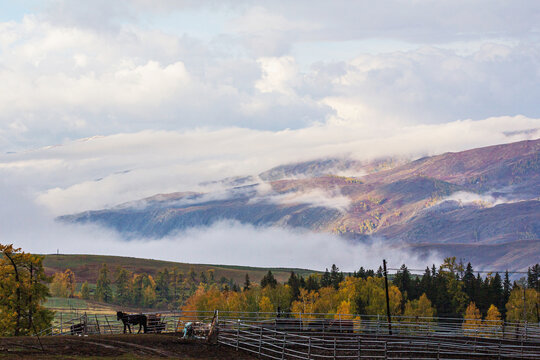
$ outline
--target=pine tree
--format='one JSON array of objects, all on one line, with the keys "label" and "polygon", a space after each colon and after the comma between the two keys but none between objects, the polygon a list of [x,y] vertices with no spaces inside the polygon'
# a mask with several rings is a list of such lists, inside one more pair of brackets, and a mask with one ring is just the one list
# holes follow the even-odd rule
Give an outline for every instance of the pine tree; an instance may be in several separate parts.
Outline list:
[{"label": "pine tree", "polygon": [[503,290],[504,292],[501,276],[497,272],[490,283],[490,299],[499,310],[499,311],[502,310],[505,304],[503,304]]},{"label": "pine tree", "polygon": [[261,288],[265,288],[267,286],[274,288],[277,286],[277,282],[271,271],[269,270],[267,274],[263,277],[260,284],[261,284]]},{"label": "pine tree", "polygon": [[320,285],[319,283],[318,276],[314,274],[310,274],[312,275],[309,275],[306,281],[305,288],[306,290],[311,291],[316,291],[320,289]]},{"label": "pine tree", "polygon": [[129,282],[130,275],[127,270],[119,267],[116,272],[115,280],[116,288],[116,292],[115,301],[122,305],[126,305],[130,303],[131,298],[131,294],[130,281]]},{"label": "pine tree", "polygon": [[474,275],[474,271],[472,266],[470,262],[467,265],[463,278],[464,288],[465,293],[466,293],[471,300],[476,302],[478,300],[477,298],[476,279]]},{"label": "pine tree", "polygon": [[367,278],[365,269],[362,267],[361,266],[358,272],[357,271],[357,275],[356,277],[360,278],[365,280]]},{"label": "pine tree", "polygon": [[171,277],[169,272],[166,267],[164,270],[157,273],[155,289],[156,293],[156,299],[157,303],[161,304],[162,308],[166,304],[171,300],[170,287]]},{"label": "pine tree", "polygon": [[250,277],[249,279],[249,275],[250,274],[246,273],[245,276],[244,288],[242,289],[245,291],[249,290],[251,286]]},{"label": "pine tree", "polygon": [[427,295],[428,299],[430,299],[433,303],[435,299],[433,288],[433,283],[431,273],[429,267],[426,267],[426,268],[425,272],[420,281],[419,286],[418,293],[422,293]]},{"label": "pine tree", "polygon": [[344,276],[343,274],[335,264],[333,264],[331,268],[330,277],[331,285],[333,285],[336,290],[339,288],[339,284],[344,280]]},{"label": "pine tree", "polygon": [[530,289],[535,289],[536,291],[540,291],[540,263],[528,268],[527,277],[527,287]]},{"label": "pine tree", "polygon": [[111,302],[112,296],[111,282],[109,278],[109,271],[106,264],[103,264],[99,271],[99,275],[96,284],[96,295],[95,293],[96,300],[104,302]]},{"label": "pine tree", "polygon": [[287,285],[289,285],[291,289],[293,300],[297,299],[300,293],[300,281],[299,279],[294,272],[295,271],[292,271],[289,278],[287,282]]},{"label": "pine tree", "polygon": [[512,288],[510,280],[508,271],[506,271],[505,274],[503,286],[502,304],[502,308],[501,310],[503,318],[504,319],[506,319],[506,314],[507,310],[506,309],[506,305],[508,302]]},{"label": "pine tree", "polygon": [[90,295],[88,283],[86,280],[82,285],[81,288],[81,298],[86,300],[90,299]]},{"label": "pine tree", "polygon": [[326,267],[326,270],[321,279],[321,284],[320,282],[321,287],[326,287],[331,286],[332,282],[331,281],[330,273]]},{"label": "pine tree", "polygon": [[396,274],[392,283],[397,286],[401,292],[403,296],[404,302],[408,299],[412,299],[414,297],[414,293],[412,285],[411,280],[410,274],[405,264],[403,264],[400,269]]}]

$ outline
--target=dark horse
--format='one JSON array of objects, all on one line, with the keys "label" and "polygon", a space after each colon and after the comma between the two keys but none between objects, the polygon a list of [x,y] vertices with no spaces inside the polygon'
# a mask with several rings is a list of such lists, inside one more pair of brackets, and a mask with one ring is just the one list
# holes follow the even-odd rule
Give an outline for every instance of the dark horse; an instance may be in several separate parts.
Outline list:
[{"label": "dark horse", "polygon": [[126,326],[128,330],[129,328],[129,333],[131,333],[131,329],[130,325],[139,325],[138,334],[143,329],[145,334],[147,331],[147,319],[146,315],[140,314],[128,314],[118,311],[117,314],[117,320],[121,320],[124,325],[123,333],[126,333]]}]

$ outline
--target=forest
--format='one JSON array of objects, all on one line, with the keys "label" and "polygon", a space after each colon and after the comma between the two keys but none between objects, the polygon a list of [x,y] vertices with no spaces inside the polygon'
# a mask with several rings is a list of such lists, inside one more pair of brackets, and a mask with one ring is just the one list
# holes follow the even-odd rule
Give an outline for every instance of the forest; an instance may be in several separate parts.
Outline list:
[{"label": "forest", "polygon": [[[119,267],[112,273],[104,263],[101,267],[95,284],[77,283],[76,276],[70,269],[47,276],[43,267],[43,257],[26,253],[12,245],[0,245],[0,335],[30,335],[50,325],[54,314],[43,305],[49,296],[86,299],[126,307],[141,309],[200,311],[261,312],[271,317],[280,312],[287,316],[324,316],[331,317],[335,314],[351,317],[386,314],[385,285],[382,267],[376,270],[360,268],[356,272],[344,274],[335,264],[323,273],[313,273],[305,278],[292,272],[286,282],[279,283],[270,270],[258,283],[252,283],[247,272],[242,286],[225,277],[215,278],[213,269],[197,274],[192,269],[185,274],[177,269],[164,268],[154,276],[144,273],[133,273]],[[512,282],[509,273],[487,273],[484,277],[474,270],[470,263],[465,266],[453,257],[447,259],[438,267],[426,268],[422,275],[415,275],[404,265],[390,277],[389,300],[391,315],[409,317],[430,322],[435,317],[537,323],[539,319],[540,293],[540,264],[529,267],[526,276]]]},{"label": "forest", "polygon": [[[357,271],[345,274],[335,265],[323,273],[315,273],[305,278],[292,272],[286,283],[278,283],[270,270],[259,283],[252,283],[247,273],[241,286],[226,278],[215,279],[213,269],[196,274],[192,269],[186,274],[176,269],[163,268],[155,277],[144,273],[136,274],[119,267],[113,274],[104,263],[100,270],[95,288],[91,290],[88,283],[83,283],[79,293],[75,292],[76,284],[75,276],[71,270],[55,274],[50,287],[52,296],[92,298],[98,301],[126,306],[156,309],[206,311],[218,310],[236,312],[242,311],[274,313],[278,311],[296,313],[386,315],[385,289],[382,268],[375,270],[361,268]],[[452,257],[446,259],[438,268],[434,265],[421,275],[413,275],[404,264],[390,279],[389,293],[391,313],[396,316],[429,317],[448,317],[457,318],[474,316],[496,320],[523,321],[524,311],[528,322],[538,322],[540,264],[528,268],[527,276],[512,282],[509,273],[488,273],[483,276],[475,272],[470,263],[465,266]]]}]

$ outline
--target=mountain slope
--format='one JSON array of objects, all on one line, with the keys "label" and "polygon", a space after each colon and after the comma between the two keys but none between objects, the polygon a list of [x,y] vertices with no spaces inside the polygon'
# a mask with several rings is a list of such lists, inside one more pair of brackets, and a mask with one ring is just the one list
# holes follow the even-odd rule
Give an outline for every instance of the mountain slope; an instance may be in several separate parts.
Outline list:
[{"label": "mountain slope", "polygon": [[[225,179],[219,182],[223,190],[211,193],[183,193],[163,194],[113,208],[64,216],[61,221],[98,223],[117,230],[126,237],[163,237],[191,227],[207,226],[224,219],[260,226],[302,227],[313,231],[330,232],[357,239],[378,235],[390,243],[401,241],[411,244],[453,244],[498,245],[520,241],[540,239],[540,139],[433,156],[409,162],[393,159],[364,162],[347,159],[327,159],[280,166],[258,175]],[[495,261],[494,256],[484,258],[484,262]],[[524,254],[530,260],[539,254]],[[524,263],[526,260],[510,260],[514,263]]]}]

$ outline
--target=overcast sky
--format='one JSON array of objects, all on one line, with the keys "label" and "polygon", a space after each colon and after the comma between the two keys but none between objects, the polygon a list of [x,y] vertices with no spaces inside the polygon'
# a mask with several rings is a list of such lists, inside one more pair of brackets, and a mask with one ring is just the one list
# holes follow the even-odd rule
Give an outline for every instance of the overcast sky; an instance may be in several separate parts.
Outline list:
[{"label": "overcast sky", "polygon": [[[361,159],[389,155],[414,157],[540,137],[540,2],[532,0],[346,1],[261,1],[73,0],[0,0],[0,164],[3,228],[31,249],[45,251],[43,245],[25,233],[29,223],[54,230],[41,218],[91,209],[97,209],[161,192],[196,190],[198,182],[233,175],[254,174],[283,163],[320,157],[344,155]],[[19,227],[13,216],[19,212],[37,214]]]}]

